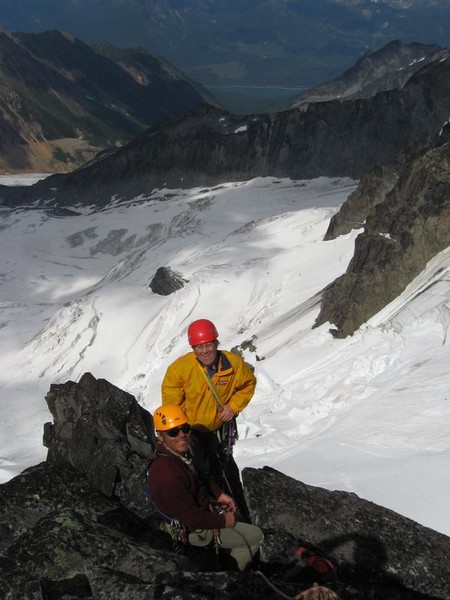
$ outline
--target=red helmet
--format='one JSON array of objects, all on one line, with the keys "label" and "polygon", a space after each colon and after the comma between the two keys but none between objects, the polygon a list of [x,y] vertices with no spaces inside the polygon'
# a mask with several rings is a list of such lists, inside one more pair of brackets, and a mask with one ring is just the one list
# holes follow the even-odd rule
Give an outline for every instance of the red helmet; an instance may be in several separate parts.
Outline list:
[{"label": "red helmet", "polygon": [[194,346],[210,342],[218,338],[218,333],[216,328],[214,324],[210,321],[206,319],[199,319],[190,324],[188,331],[188,340],[190,345]]}]

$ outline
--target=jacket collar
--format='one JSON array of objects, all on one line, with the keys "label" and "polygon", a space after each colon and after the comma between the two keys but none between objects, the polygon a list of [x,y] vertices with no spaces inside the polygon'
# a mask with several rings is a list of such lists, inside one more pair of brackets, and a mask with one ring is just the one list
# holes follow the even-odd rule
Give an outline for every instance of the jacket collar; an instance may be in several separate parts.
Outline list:
[{"label": "jacket collar", "polygon": [[232,368],[230,361],[227,357],[223,352],[219,350],[215,361],[212,366],[206,367],[197,359],[201,366],[206,369],[210,377],[216,373],[226,371]]}]

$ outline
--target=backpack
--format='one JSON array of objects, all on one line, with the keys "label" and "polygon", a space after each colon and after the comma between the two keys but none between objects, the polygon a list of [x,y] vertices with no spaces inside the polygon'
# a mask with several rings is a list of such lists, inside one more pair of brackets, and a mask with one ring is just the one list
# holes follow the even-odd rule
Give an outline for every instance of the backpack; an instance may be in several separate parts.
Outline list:
[{"label": "backpack", "polygon": [[316,546],[312,544],[299,541],[297,546],[292,551],[292,557],[284,569],[283,578],[287,581],[297,582],[310,581],[313,583],[321,583],[325,584],[337,582],[337,570],[334,562],[326,553]]},{"label": "backpack", "polygon": [[[264,567],[266,575],[259,571],[256,572],[273,590],[284,597],[293,600],[341,600],[340,596],[330,586],[334,587],[338,583],[336,562],[322,549],[310,543],[297,539],[284,553],[271,559]],[[278,587],[290,587],[299,585],[304,589],[295,596],[284,594]]]},{"label": "backpack", "polygon": [[337,566],[335,560],[323,550],[314,544],[297,539],[282,555],[274,557],[267,566],[268,570],[270,576],[287,582],[307,584],[311,585],[315,583],[326,585],[337,582]]}]

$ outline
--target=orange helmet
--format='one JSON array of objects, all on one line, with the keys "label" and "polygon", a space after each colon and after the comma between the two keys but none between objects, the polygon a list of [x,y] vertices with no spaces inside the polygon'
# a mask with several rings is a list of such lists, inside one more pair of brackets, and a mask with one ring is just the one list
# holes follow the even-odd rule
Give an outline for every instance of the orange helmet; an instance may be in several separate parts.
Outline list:
[{"label": "orange helmet", "polygon": [[155,429],[158,431],[165,431],[181,425],[188,422],[187,417],[183,411],[178,405],[168,404],[169,405],[164,405],[156,409],[153,414],[153,418]]},{"label": "orange helmet", "polygon": [[210,321],[206,319],[199,319],[190,324],[188,331],[188,340],[190,345],[194,346],[210,342],[216,340],[218,337],[218,333],[216,328],[214,324]]}]

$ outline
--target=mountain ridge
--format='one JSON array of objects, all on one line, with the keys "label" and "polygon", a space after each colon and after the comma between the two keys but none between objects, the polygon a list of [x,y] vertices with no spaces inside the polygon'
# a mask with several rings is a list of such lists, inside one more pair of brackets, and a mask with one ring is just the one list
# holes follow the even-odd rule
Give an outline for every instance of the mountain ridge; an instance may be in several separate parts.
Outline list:
[{"label": "mountain ridge", "polygon": [[369,50],[349,69],[336,79],[319,85],[300,95],[298,99],[293,102],[292,107],[304,106],[312,102],[318,102],[337,99],[342,100],[347,99],[368,98],[380,92],[404,87],[409,78],[417,71],[434,61],[448,58],[450,51],[437,45],[426,45],[417,43],[405,44],[395,39],[382,48],[376,51]]},{"label": "mountain ridge", "polygon": [[344,274],[327,287],[322,298],[321,309],[316,321],[316,326],[329,321],[333,326],[332,332],[337,338],[352,335],[358,328],[400,295],[411,281],[423,271],[430,260],[450,245],[450,204],[449,200],[450,172],[448,168],[450,153],[450,126],[448,123],[439,135],[429,144],[405,154],[386,168],[369,173],[331,221],[325,239],[331,240],[353,228],[363,227],[363,232],[356,238],[354,255]]},{"label": "mountain ridge", "polygon": [[3,116],[0,146],[5,148],[0,154],[0,168],[4,171],[67,171],[83,164],[106,147],[120,145],[128,141],[162,118],[182,115],[191,107],[213,97],[198,86],[190,83],[179,70],[139,49],[133,50],[99,48],[99,52],[70,35],[57,31],[48,31],[42,34],[10,33],[3,30],[0,34],[0,111]]},{"label": "mountain ridge", "polygon": [[51,180],[23,190],[3,190],[3,202],[12,205],[33,199],[68,205],[77,203],[102,206],[108,203],[111,197],[126,198],[149,193],[155,188],[182,188],[205,185],[213,185],[232,180],[244,180],[259,176],[289,177],[295,179],[308,179],[321,176],[335,177],[346,176],[358,179],[373,166],[389,164],[406,146],[429,139],[440,131],[450,112],[450,60],[436,59],[414,73],[402,88],[380,92],[373,97],[310,103],[305,111],[302,107],[271,114],[249,115],[235,115],[207,104],[193,109],[183,118],[165,121],[153,127],[125,146],[61,179],[56,190]]},{"label": "mountain ridge", "polygon": [[217,0],[110,0],[106,12],[102,0],[44,0],[32,4],[26,0],[3,0],[0,10],[0,21],[11,31],[41,31],[45,29],[58,29],[67,31],[90,44],[105,40],[119,46],[142,46],[153,55],[164,57],[204,85],[292,85],[300,87],[312,87],[334,78],[348,68],[369,49],[377,49],[396,38],[406,42],[436,43],[448,47],[450,39],[444,24],[449,19],[450,9],[448,3],[429,0],[389,0],[377,2],[370,0],[347,1],[337,0],[248,0],[244,2]]}]

